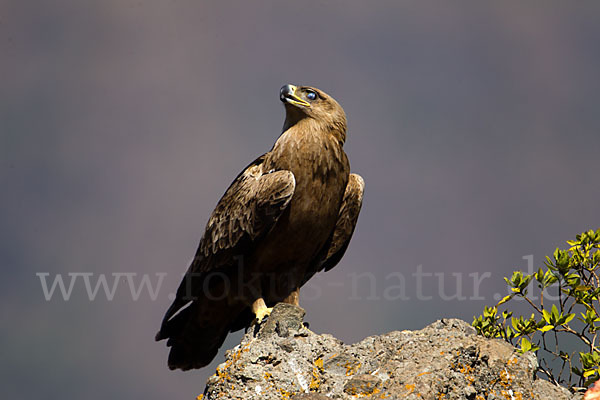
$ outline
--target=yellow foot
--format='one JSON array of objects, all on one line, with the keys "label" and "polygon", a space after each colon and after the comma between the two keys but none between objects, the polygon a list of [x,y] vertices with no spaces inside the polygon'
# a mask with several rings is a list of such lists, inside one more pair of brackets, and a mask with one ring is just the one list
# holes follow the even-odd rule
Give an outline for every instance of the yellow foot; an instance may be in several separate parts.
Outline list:
[{"label": "yellow foot", "polygon": [[259,324],[262,322],[265,317],[269,316],[272,310],[272,308],[267,308],[266,304],[262,298],[257,298],[253,303],[251,308],[253,313],[255,314],[255,321]]},{"label": "yellow foot", "polygon": [[263,320],[264,318],[269,316],[273,309],[274,308],[270,308],[264,307],[265,308],[260,308],[257,310],[255,312],[256,321],[260,324]]}]

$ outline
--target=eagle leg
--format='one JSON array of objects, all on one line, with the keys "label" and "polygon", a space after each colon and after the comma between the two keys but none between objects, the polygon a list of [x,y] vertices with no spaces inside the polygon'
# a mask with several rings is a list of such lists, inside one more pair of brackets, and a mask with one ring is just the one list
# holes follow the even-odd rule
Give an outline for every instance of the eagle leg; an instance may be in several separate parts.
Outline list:
[{"label": "eagle leg", "polygon": [[256,321],[260,324],[265,317],[269,316],[273,308],[267,308],[267,307],[263,299],[264,298],[257,298],[252,305],[252,311],[255,315],[255,317]]}]

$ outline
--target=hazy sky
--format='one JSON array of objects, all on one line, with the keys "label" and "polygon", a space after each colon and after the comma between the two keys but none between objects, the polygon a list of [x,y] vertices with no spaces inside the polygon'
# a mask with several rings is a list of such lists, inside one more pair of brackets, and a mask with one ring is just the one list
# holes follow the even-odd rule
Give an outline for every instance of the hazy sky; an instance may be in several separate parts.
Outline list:
[{"label": "hazy sky", "polygon": [[[598,155],[600,148],[600,31],[598,2],[335,1],[61,0],[0,1],[0,262],[6,278],[0,280],[1,344],[0,386],[6,398],[91,398],[192,399],[204,389],[204,382],[224,356],[203,370],[183,373],[166,369],[167,347],[152,340],[173,293],[195,250],[210,211],[236,174],[252,159],[270,149],[281,130],[284,113],[277,94],[284,83],[315,85],[335,97],[346,110],[350,126],[346,146],[353,170],[366,180],[366,193],[358,227],[346,256],[333,271],[315,277],[300,297],[313,331],[331,333],[348,342],[392,330],[418,329],[442,317],[471,318],[506,290],[502,277],[528,265],[543,266],[543,257],[583,230],[599,227]],[[68,302],[57,292],[46,302],[39,273],[51,284],[56,275],[76,277]],[[102,291],[90,302],[84,283],[89,278],[92,290],[101,275],[112,285],[114,274],[122,274],[112,302]],[[126,282],[140,283],[145,274],[154,285],[164,277],[154,301],[146,290],[135,301]],[[224,347],[233,347],[240,336],[231,336]],[[463,298],[455,298],[457,279]]]}]

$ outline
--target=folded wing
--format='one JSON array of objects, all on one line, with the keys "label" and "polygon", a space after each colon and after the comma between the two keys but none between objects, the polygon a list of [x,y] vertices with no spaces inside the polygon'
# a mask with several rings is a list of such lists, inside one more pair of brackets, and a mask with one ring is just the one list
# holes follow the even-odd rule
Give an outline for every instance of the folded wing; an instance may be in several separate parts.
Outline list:
[{"label": "folded wing", "polygon": [[289,204],[295,189],[295,179],[293,173],[285,170],[275,171],[263,171],[264,156],[261,156],[239,174],[220,200],[210,217],[195,256],[178,289],[175,299],[165,315],[160,329],[155,340],[170,339],[168,344],[175,346],[179,342],[189,342],[185,336],[187,331],[198,331],[197,327],[190,326],[196,319],[191,318],[192,312],[185,307],[200,298],[204,280],[207,273],[215,271],[227,271],[236,261],[236,257],[248,253],[270,231]]},{"label": "folded wing", "polygon": [[[355,229],[362,204],[364,189],[364,180],[357,174],[350,174],[339,212],[339,216],[329,245],[327,249],[321,253],[322,255],[317,265],[317,271],[323,270],[328,271],[338,264],[347,249]],[[306,280],[311,278],[307,276]]]}]

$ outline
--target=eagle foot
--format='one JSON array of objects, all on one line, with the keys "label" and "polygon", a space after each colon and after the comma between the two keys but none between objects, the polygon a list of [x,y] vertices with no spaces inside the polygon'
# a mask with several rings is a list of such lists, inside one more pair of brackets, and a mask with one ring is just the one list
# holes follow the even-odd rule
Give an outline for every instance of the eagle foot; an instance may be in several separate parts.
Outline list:
[{"label": "eagle foot", "polygon": [[259,309],[255,311],[255,320],[257,324],[263,323],[262,322],[264,318],[269,316],[273,310],[272,306],[271,308],[264,307],[266,308],[259,308]]},{"label": "eagle foot", "polygon": [[264,318],[270,315],[273,309],[272,307],[268,308],[265,303],[263,298],[258,298],[253,302],[252,307],[252,312],[254,313],[255,317],[255,318],[254,322],[258,324],[262,322]]}]

